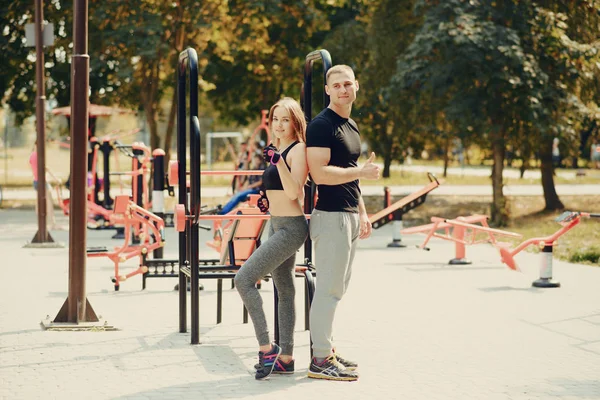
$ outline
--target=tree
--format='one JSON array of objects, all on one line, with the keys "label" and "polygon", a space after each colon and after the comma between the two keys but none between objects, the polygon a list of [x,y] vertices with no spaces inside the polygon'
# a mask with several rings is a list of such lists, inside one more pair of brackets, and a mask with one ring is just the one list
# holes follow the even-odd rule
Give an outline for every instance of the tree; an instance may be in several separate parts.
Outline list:
[{"label": "tree", "polygon": [[[506,146],[524,135],[534,137],[544,155],[549,133],[565,116],[559,111],[573,93],[569,91],[578,72],[572,67],[578,63],[586,50],[564,38],[564,29],[557,21],[546,18],[549,14],[534,2],[506,0],[491,3],[472,0],[450,0],[442,2],[419,0],[416,5],[416,11],[424,16],[424,23],[404,55],[399,61],[394,79],[394,88],[411,89],[428,93],[441,101],[441,110],[452,126],[484,137],[493,154],[492,183],[493,188],[492,221],[495,225],[504,225],[507,219],[502,177]],[[561,207],[551,193],[554,188],[553,181],[543,181],[548,208]],[[553,37],[544,43],[541,39],[551,33]],[[557,69],[563,73],[554,74]]]},{"label": "tree", "polygon": [[228,17],[232,28],[229,32],[223,32],[223,39],[228,45],[228,56],[224,57],[215,47],[217,42],[210,43],[208,50],[203,58],[204,64],[203,79],[212,85],[206,92],[207,97],[219,112],[221,120],[243,125],[259,116],[262,109],[268,108],[284,95],[299,98],[302,79],[302,71],[305,55],[314,50],[312,39],[317,32],[327,30],[329,25],[317,8],[314,0],[281,2],[272,0],[271,1],[251,2],[234,1],[229,3]]},{"label": "tree", "polygon": [[389,177],[391,161],[400,159],[410,146],[415,147],[415,142],[420,140],[418,133],[420,124],[419,115],[415,113],[415,97],[407,90],[394,93],[388,90],[395,72],[396,61],[412,41],[417,30],[422,23],[421,19],[412,13],[414,0],[382,0],[371,3],[367,28],[364,37],[365,49],[364,66],[359,64],[358,68],[365,68],[361,71],[363,93],[359,99],[356,113],[363,129],[364,135],[368,140],[373,150],[382,157],[384,162],[383,177]]}]

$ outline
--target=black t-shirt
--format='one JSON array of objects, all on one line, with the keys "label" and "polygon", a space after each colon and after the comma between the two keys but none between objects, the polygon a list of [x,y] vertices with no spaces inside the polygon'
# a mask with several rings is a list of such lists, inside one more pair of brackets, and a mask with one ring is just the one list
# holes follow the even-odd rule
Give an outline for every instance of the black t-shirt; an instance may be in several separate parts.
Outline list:
[{"label": "black t-shirt", "polygon": [[[340,116],[331,109],[326,108],[311,121],[307,128],[307,147],[321,147],[330,149],[330,160],[328,165],[344,168],[356,167],[361,151],[361,142],[358,127],[352,119],[347,119]],[[358,213],[358,204],[361,192],[358,179],[339,185],[318,184],[318,199],[315,208],[322,211],[347,212]]]}]

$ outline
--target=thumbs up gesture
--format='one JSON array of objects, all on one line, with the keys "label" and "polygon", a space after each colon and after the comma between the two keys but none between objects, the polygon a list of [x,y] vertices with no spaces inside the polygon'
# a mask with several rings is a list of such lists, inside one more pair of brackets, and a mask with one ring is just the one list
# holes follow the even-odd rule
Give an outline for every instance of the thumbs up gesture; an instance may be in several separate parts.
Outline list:
[{"label": "thumbs up gesture", "polygon": [[372,163],[375,159],[375,154],[373,151],[366,163],[362,166],[361,171],[361,178],[373,180],[379,179],[380,175],[380,167]]}]

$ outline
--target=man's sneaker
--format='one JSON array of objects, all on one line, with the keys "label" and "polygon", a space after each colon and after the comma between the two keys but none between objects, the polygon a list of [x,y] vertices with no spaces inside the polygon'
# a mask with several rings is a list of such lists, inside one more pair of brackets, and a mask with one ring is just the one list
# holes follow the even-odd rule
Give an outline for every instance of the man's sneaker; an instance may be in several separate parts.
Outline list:
[{"label": "man's sneaker", "polygon": [[339,354],[334,352],[334,355],[337,361],[344,366],[347,370],[354,371],[358,368],[358,364],[356,362],[352,361],[342,358]]},{"label": "man's sneaker", "polygon": [[358,374],[345,368],[335,357],[334,355],[329,355],[322,363],[318,363],[315,358],[312,359],[309,367],[308,374],[308,378],[342,381],[356,381],[358,378]]},{"label": "man's sneaker", "polygon": [[[272,372],[274,374],[293,374],[295,369],[294,367],[295,365],[293,358],[288,364],[279,358],[278,359],[275,363],[275,365]],[[255,370],[257,370],[261,367],[258,363],[254,365]]]},{"label": "man's sneaker", "polygon": [[272,373],[279,356],[281,353],[281,348],[277,344],[273,343],[270,352],[264,353],[259,351],[259,360],[258,367],[260,367],[256,369],[255,377],[257,380],[261,380],[265,379]]}]

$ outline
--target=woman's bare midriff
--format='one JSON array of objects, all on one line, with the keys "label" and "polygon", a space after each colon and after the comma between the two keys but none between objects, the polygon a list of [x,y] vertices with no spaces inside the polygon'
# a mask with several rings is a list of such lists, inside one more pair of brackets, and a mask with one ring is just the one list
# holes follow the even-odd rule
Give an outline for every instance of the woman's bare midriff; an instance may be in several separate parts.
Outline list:
[{"label": "woman's bare midriff", "polygon": [[292,200],[287,196],[283,190],[267,190],[266,194],[269,201],[269,211],[271,215],[276,216],[299,216],[304,214],[298,199]]}]

